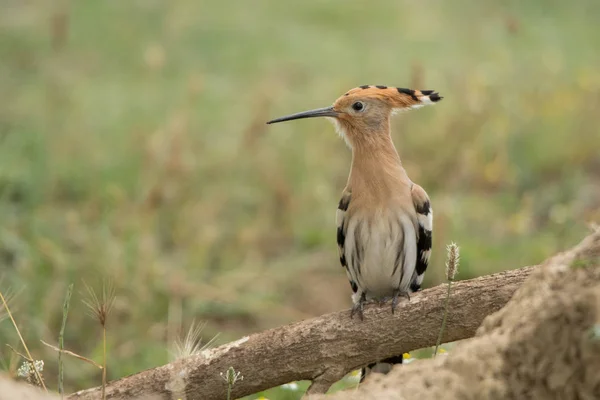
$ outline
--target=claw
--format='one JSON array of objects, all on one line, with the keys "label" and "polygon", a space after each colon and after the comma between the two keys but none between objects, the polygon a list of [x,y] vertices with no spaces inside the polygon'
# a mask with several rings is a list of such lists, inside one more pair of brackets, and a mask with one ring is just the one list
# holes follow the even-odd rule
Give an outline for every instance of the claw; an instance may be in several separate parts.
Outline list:
[{"label": "claw", "polygon": [[397,293],[395,294],[394,294],[391,305],[392,314],[394,314],[399,301],[399,297]]},{"label": "claw", "polygon": [[410,301],[410,295],[408,292],[404,292],[402,293],[399,291],[395,291],[392,300],[391,309],[392,307],[392,314],[396,313],[395,312],[395,310],[399,302],[399,297],[403,297],[407,298],[408,301]]},{"label": "claw", "polygon": [[364,293],[363,292],[359,300],[354,304],[352,308],[350,317],[353,318],[354,314],[358,313],[359,317],[363,322],[364,318],[364,312],[363,314],[364,308],[364,304],[366,301],[366,294]]},{"label": "claw", "polygon": [[357,313],[361,321],[364,320],[363,305],[362,301],[358,303],[356,303],[352,308],[350,317],[351,317],[352,320],[354,316]]}]

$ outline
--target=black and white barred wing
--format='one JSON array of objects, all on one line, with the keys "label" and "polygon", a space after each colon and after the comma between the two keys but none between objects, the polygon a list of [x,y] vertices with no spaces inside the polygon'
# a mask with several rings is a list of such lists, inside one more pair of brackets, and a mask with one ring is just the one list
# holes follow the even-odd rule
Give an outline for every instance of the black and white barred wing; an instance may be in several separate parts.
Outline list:
[{"label": "black and white barred wing", "polygon": [[424,277],[424,274],[428,266],[431,252],[432,242],[433,216],[429,197],[423,188],[418,185],[414,184],[411,191],[413,202],[417,216],[417,257],[415,269],[415,277],[411,285],[411,291],[419,291]]},{"label": "black and white barred wing", "polygon": [[337,234],[337,242],[341,266],[345,269],[348,276],[353,293],[357,292],[358,288],[357,284],[350,271],[345,251],[345,243],[348,227],[347,212],[351,199],[351,192],[345,190],[340,200],[336,214]]}]

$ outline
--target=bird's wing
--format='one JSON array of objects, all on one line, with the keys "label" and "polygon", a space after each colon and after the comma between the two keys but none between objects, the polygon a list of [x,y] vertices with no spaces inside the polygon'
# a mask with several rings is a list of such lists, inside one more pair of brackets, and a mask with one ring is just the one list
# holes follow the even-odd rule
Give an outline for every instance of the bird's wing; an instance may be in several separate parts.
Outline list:
[{"label": "bird's wing", "polygon": [[349,269],[348,262],[345,255],[345,240],[348,227],[347,212],[351,199],[351,191],[345,189],[340,200],[336,214],[337,234],[337,240],[340,262],[343,268],[345,268],[350,281],[350,283],[353,293],[356,293],[358,289],[356,282],[353,280]]},{"label": "bird's wing", "polygon": [[417,260],[415,268],[416,277],[411,284],[411,289],[415,291],[419,290],[423,280],[424,274],[428,266],[431,252],[432,243],[433,213],[428,195],[421,186],[414,184],[411,190],[412,199],[417,215]]}]

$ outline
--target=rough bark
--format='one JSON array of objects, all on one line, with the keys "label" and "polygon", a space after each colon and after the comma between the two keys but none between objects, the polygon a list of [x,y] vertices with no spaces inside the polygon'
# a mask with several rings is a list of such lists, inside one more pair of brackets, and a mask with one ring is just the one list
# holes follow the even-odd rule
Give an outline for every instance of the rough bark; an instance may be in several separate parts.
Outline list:
[{"label": "rough bark", "polygon": [[554,257],[536,269],[503,309],[485,319],[475,338],[462,342],[448,355],[396,367],[387,375],[373,374],[357,389],[329,395],[310,396],[310,400],[421,400],[426,399],[469,400],[473,399],[508,400],[546,399],[553,400],[600,399],[600,230],[572,250]]},{"label": "rough bark", "polygon": [[[223,400],[227,386],[220,374],[231,367],[243,374],[243,380],[234,384],[232,396],[236,398],[289,382],[300,380],[313,380],[310,393],[322,393],[348,372],[374,361],[435,344],[441,323],[446,286],[441,285],[413,295],[410,300],[401,302],[395,314],[391,314],[390,303],[383,305],[369,304],[365,310],[364,321],[349,318],[349,310],[329,314],[252,335],[195,356],[142,372],[109,383],[106,393],[108,399],[129,399],[134,398]],[[454,283],[444,342],[454,341],[471,337],[486,316],[501,309],[532,271],[533,266]],[[100,399],[100,388],[95,388],[71,394],[70,399]]]}]

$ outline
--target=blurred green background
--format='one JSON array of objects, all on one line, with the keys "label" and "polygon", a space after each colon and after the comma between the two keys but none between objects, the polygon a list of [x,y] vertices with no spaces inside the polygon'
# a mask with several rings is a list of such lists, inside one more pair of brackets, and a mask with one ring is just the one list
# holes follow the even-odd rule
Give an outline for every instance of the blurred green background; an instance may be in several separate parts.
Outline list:
[{"label": "blurred green background", "polygon": [[[348,89],[367,83],[437,90],[445,99],[436,106],[394,117],[393,137],[410,176],[429,192],[435,213],[434,252],[424,287],[443,283],[445,245],[454,240],[461,246],[460,280],[534,263],[577,242],[587,233],[586,223],[600,220],[600,4],[597,0],[559,1],[341,1],[223,0],[51,1],[1,0],[0,7],[0,288],[19,293],[10,304],[34,356],[46,360],[45,375],[49,387],[56,388],[56,354],[38,343],[40,338],[56,344],[67,284],[76,284],[64,342],[67,348],[100,361],[102,332],[81,303],[84,282],[99,289],[103,279],[113,280],[118,297],[108,325],[109,380],[168,362],[170,346],[194,320],[207,323],[202,333],[205,342],[220,332],[216,345],[263,329],[350,307],[350,288],[339,264],[335,239],[335,210],[349,170],[350,152],[325,120],[309,120],[266,127],[266,119],[329,104]],[[68,391],[100,384],[99,370],[68,358],[64,377]],[[19,362],[4,344],[19,345],[10,322],[0,323],[0,351],[3,368],[15,371]],[[299,398],[299,394],[279,389],[265,394],[272,399]]]}]

